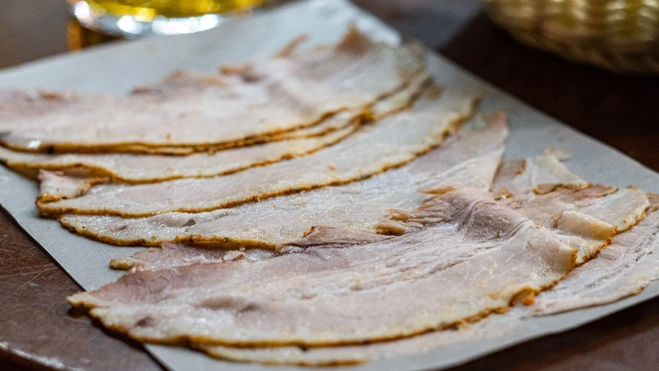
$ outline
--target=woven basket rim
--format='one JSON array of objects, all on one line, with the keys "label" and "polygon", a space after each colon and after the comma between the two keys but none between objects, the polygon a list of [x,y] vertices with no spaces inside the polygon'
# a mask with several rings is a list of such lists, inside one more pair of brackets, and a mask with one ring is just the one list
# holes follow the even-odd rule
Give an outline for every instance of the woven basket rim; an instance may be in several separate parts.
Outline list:
[{"label": "woven basket rim", "polygon": [[[596,23],[578,22],[566,23],[559,17],[567,10],[550,12],[546,8],[547,0],[484,0],[486,12],[493,22],[507,31],[516,39],[523,44],[551,52],[571,61],[593,64],[616,72],[641,74],[659,73],[659,3],[653,0],[640,0],[638,9],[652,8],[655,19],[642,14],[643,20],[654,28],[641,24],[633,24],[634,30],[641,30],[645,33],[638,33],[619,34],[616,22],[623,22],[612,16],[613,21]],[[604,9],[604,14],[616,14],[622,11],[618,9],[607,9],[606,4],[615,2],[611,0],[582,0],[577,4],[585,9],[589,4],[594,9]],[[582,15],[585,19],[588,14]]]}]

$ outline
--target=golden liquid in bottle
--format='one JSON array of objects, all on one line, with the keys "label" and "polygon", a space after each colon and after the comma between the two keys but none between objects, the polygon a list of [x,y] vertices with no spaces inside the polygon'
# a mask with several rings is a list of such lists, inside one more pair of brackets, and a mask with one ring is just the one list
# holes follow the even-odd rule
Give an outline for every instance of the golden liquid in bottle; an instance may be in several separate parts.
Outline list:
[{"label": "golden liquid in bottle", "polygon": [[[264,0],[86,0],[87,4],[96,11],[101,11],[118,17],[127,16],[133,16],[137,20],[145,22],[149,22],[158,16],[163,16],[169,18],[181,18],[199,16],[211,13],[221,13],[248,10],[262,4]],[[76,0],[68,0],[72,3]]]}]

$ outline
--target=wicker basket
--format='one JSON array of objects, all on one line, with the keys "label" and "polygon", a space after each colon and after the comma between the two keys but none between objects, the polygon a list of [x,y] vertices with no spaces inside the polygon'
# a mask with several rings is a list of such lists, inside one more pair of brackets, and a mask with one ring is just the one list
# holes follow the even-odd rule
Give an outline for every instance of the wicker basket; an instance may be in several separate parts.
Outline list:
[{"label": "wicker basket", "polygon": [[551,51],[573,61],[586,62],[619,72],[628,73],[659,73],[659,0],[485,0],[487,12],[493,21],[508,31],[522,43],[535,47]]}]

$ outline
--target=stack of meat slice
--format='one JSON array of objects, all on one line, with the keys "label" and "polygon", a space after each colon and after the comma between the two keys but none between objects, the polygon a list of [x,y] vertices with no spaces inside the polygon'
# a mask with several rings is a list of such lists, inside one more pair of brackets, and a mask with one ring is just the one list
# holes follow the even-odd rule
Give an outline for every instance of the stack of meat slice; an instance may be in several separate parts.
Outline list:
[{"label": "stack of meat slice", "polygon": [[230,74],[195,76],[176,74],[159,85],[139,89],[129,97],[93,96],[80,96],[73,94],[46,94],[35,98],[21,93],[5,94],[8,105],[0,116],[1,144],[12,149],[31,152],[105,152],[170,153],[179,154],[195,150],[228,148],[255,141],[266,141],[282,137],[296,129],[313,127],[331,114],[351,109],[365,111],[381,98],[388,96],[425,73],[424,53],[418,45],[410,43],[397,47],[376,43],[352,28],[338,45],[304,52],[288,51],[287,55],[268,61],[249,63],[231,68]]},{"label": "stack of meat slice", "polygon": [[[430,348],[500,336],[523,325],[524,318],[610,302],[637,292],[658,275],[652,251],[659,248],[655,198],[637,189],[591,185],[567,170],[551,150],[536,158],[502,163],[489,193],[481,189],[491,183],[472,182],[476,175],[494,174],[492,167],[477,159],[486,153],[498,160],[500,153],[484,147],[481,152],[472,140],[488,138],[499,132],[505,139],[505,125],[498,127],[495,121],[484,129],[465,129],[452,138],[443,147],[417,159],[410,167],[433,155],[442,153],[447,161],[472,149],[471,156],[456,159],[450,168],[472,171],[469,176],[454,178],[443,168],[448,184],[440,180],[437,187],[429,187],[420,207],[391,210],[377,225],[387,230],[397,230],[402,236],[364,235],[349,215],[332,217],[333,227],[318,226],[304,238],[287,242],[276,253],[250,248],[238,252],[170,244],[115,261],[115,266],[133,269],[117,282],[92,293],[77,294],[69,299],[73,305],[84,306],[105,325],[143,341],[187,343],[214,356],[233,360],[269,363],[320,365],[357,363],[380,358],[426,351]],[[330,205],[348,210],[372,205],[368,196]],[[361,183],[323,189],[338,194]],[[360,183],[381,181],[385,185],[389,172]],[[285,226],[288,220],[283,217],[270,223]],[[156,221],[142,220],[145,226]],[[342,234],[331,233],[340,227]]]},{"label": "stack of meat slice", "polygon": [[413,42],[394,47],[374,42],[353,28],[337,45],[298,51],[296,39],[272,60],[223,67],[217,75],[175,74],[157,85],[139,88],[126,97],[44,93],[34,96],[19,92],[0,93],[0,158],[8,167],[42,181],[37,205],[43,216],[54,217],[73,232],[116,245],[141,245],[153,248],[111,262],[112,267],[129,270],[121,279],[98,290],[69,297],[70,304],[87,308],[103,325],[141,341],[187,345],[216,357],[241,361],[284,364],[327,365],[356,363],[502,335],[523,325],[526,318],[607,303],[637,293],[657,276],[659,200],[638,189],[589,184],[561,164],[567,153],[552,148],[535,158],[501,162],[508,134],[507,116],[501,111],[459,126],[474,115],[479,93],[463,88],[434,86],[426,70],[423,50]]}]

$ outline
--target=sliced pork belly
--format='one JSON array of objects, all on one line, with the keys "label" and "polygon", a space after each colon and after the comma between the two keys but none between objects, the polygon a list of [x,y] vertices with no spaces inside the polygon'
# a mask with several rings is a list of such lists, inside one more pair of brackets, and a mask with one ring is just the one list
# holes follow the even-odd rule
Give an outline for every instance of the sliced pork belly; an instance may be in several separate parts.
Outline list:
[{"label": "sliced pork belly", "polygon": [[471,189],[452,189],[429,200],[420,210],[426,216],[433,211],[433,224],[416,232],[369,244],[338,247],[310,247],[302,253],[292,253],[253,263],[241,261],[216,264],[203,264],[159,271],[135,271],[95,292],[78,294],[69,298],[71,305],[90,307],[90,314],[108,327],[145,341],[172,341],[186,339],[225,344],[258,345],[274,344],[321,345],[392,339],[440,328],[506,308],[518,295],[540,291],[564,277],[574,266],[574,251],[549,231],[492,199],[488,193]]},{"label": "sliced pork belly", "polygon": [[653,205],[649,210],[649,215],[630,230],[614,237],[610,245],[600,251],[596,257],[575,269],[562,281],[549,291],[538,296],[535,304],[531,309],[532,315],[545,315],[610,303],[640,292],[651,280],[659,278],[659,215],[656,211],[659,200],[656,196],[652,195]]},{"label": "sliced pork belly", "polygon": [[[6,147],[20,151],[79,152],[108,152],[137,151],[145,147],[193,147],[197,150],[235,145],[259,136],[270,135],[316,124],[329,114],[347,109],[366,109],[381,97],[390,94],[425,72],[425,54],[418,44],[409,43],[394,47],[374,42],[353,27],[336,46],[296,52],[288,57],[253,63],[237,68],[234,74],[195,78],[180,74],[165,82],[142,93],[124,97],[98,96],[74,96],[62,99],[60,104],[49,110],[43,110],[41,100],[25,107],[11,108],[6,116],[15,118],[4,124],[0,142]],[[13,110],[23,110],[46,111],[39,115],[12,115]],[[40,125],[25,124],[38,121]]]},{"label": "sliced pork belly", "polygon": [[[86,169],[91,175],[109,177],[115,180],[131,183],[153,182],[188,177],[208,177],[235,172],[256,166],[263,165],[307,154],[340,141],[355,131],[363,118],[363,112],[358,110],[341,112],[327,119],[320,125],[287,133],[298,137],[292,139],[268,142],[260,145],[247,146],[208,153],[199,153],[186,156],[171,156],[124,154],[45,154],[18,152],[0,147],[0,160],[12,169],[25,173],[34,172],[39,169],[54,170],[78,174],[81,169]],[[377,120],[406,108],[412,103],[413,98],[428,80],[421,78],[408,87],[376,104],[368,115]]]},{"label": "sliced pork belly", "polygon": [[138,217],[176,211],[199,212],[233,206],[266,198],[331,185],[339,185],[366,178],[392,168],[404,165],[443,142],[444,136],[455,131],[461,122],[473,112],[477,96],[466,91],[448,90],[442,94],[442,98],[424,96],[410,110],[385,118],[372,126],[364,127],[357,133],[335,145],[305,156],[267,166],[249,169],[238,173],[210,178],[182,179],[152,184],[129,185],[117,184],[95,186],[87,195],[74,199],[38,204],[42,213],[53,215],[68,213],[85,214],[103,214]]},{"label": "sliced pork belly", "polygon": [[163,242],[185,241],[204,242],[223,241],[270,247],[286,244],[301,238],[315,226],[335,227],[335,238],[344,238],[348,230],[365,238],[373,238],[380,220],[388,217],[390,208],[414,210],[428,197],[419,191],[451,185],[488,190],[502,155],[508,132],[505,114],[498,114],[491,117],[490,124],[482,128],[465,128],[448,138],[443,146],[435,149],[403,167],[391,170],[363,181],[335,187],[328,187],[243,205],[230,209],[222,209],[204,213],[167,213],[146,218],[128,219],[106,216],[65,215],[59,220],[66,226],[79,233],[110,243],[130,245],[138,244],[158,246]]}]

